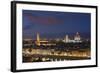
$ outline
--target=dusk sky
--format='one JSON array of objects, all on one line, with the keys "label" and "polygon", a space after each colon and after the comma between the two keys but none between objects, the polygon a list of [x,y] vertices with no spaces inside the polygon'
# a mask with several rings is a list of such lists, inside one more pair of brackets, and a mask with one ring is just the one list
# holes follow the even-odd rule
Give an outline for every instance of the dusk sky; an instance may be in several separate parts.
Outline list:
[{"label": "dusk sky", "polygon": [[27,10],[23,10],[23,37],[27,38],[32,37],[36,37],[36,33],[40,33],[41,36],[56,36],[60,37],[62,35],[74,33],[78,32],[86,34],[90,34],[91,24],[91,15],[88,13],[76,13],[72,12],[74,13],[70,12],[59,12],[47,11],[43,11]]}]

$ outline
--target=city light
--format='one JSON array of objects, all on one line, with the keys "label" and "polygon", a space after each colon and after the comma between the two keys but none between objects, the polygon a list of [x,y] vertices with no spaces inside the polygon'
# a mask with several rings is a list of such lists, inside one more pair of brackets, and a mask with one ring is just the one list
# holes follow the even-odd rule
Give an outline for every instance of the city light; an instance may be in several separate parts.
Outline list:
[{"label": "city light", "polygon": [[50,40],[49,39],[43,40],[44,39],[40,38],[40,34],[38,33],[37,32],[37,36],[36,40],[28,39],[24,39],[23,42],[24,42],[23,47],[23,52],[22,50],[23,56],[23,61],[26,62],[26,61],[31,62],[35,62],[33,61],[37,62],[41,62],[44,61],[42,62],[49,61],[58,61],[71,60],[90,59],[91,57],[89,43],[89,41],[85,40],[87,41],[82,40],[82,38],[78,32],[77,32],[74,37],[74,39],[70,39],[67,34],[65,37],[66,38],[58,39],[59,38]]}]

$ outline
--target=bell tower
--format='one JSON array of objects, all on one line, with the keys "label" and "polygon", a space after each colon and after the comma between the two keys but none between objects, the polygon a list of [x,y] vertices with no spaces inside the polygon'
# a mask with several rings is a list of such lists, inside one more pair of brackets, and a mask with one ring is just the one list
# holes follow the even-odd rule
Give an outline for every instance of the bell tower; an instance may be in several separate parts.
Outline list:
[{"label": "bell tower", "polygon": [[37,35],[37,45],[40,46],[40,37],[38,32]]}]

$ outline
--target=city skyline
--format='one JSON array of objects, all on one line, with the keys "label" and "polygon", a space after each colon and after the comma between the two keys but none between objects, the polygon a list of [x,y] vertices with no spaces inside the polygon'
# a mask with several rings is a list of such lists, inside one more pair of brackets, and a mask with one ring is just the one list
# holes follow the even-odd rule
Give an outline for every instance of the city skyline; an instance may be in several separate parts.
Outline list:
[{"label": "city skyline", "polygon": [[[90,48],[91,42],[90,44],[91,34],[90,36],[91,32],[91,17],[89,13],[83,13],[69,12],[65,12],[47,11],[43,11],[27,10],[23,10],[23,49],[22,53],[23,57],[23,62],[46,62],[53,61],[76,60],[84,60],[91,59],[91,46]],[[86,37],[88,38],[83,38]]]},{"label": "city skyline", "polygon": [[41,35],[41,37],[48,37],[46,38],[52,37],[50,38],[59,37],[57,36],[61,37],[67,34],[69,35],[73,35],[72,34],[77,32],[81,33],[84,37],[84,35],[90,37],[90,32],[91,34],[90,29],[91,25],[90,21],[91,22],[90,20],[91,18],[89,13],[76,13],[72,12],[74,13],[70,12],[57,12],[51,11],[53,12],[49,11],[39,11],[27,10],[23,10],[23,37],[27,38],[28,37],[36,38],[36,33],[40,33]]}]

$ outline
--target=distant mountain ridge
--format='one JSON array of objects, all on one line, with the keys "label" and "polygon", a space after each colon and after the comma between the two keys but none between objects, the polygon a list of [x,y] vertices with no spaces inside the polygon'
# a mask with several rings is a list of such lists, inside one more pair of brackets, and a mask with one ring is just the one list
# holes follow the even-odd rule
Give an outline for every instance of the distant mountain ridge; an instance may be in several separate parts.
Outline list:
[{"label": "distant mountain ridge", "polygon": [[[41,35],[40,36],[40,38],[45,38],[49,39],[52,38],[50,39],[59,38],[63,38],[67,35],[70,37],[68,38],[72,38],[70,39],[74,38],[74,37],[76,33],[45,33],[47,34],[43,33],[38,34]],[[25,39],[26,38],[36,39],[36,36],[37,34],[32,34],[34,35],[30,34],[23,34],[23,38]],[[91,38],[90,33],[79,33],[82,38]]]}]

